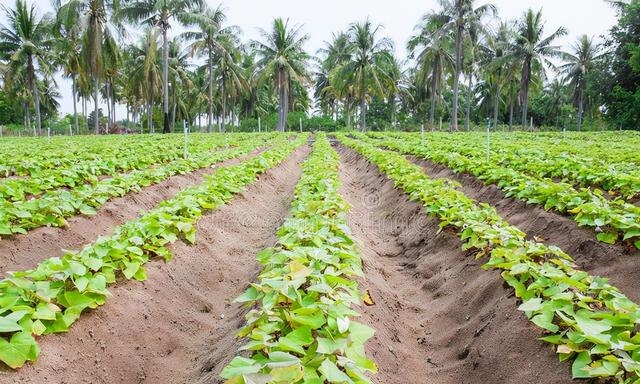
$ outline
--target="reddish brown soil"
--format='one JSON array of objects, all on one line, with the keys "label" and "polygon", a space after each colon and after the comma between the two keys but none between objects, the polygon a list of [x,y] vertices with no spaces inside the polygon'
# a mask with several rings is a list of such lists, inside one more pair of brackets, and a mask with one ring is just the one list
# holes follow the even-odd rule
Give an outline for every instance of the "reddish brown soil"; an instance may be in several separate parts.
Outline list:
[{"label": "reddish brown soil", "polygon": [[559,247],[573,257],[580,268],[592,274],[609,278],[612,284],[617,287],[630,298],[640,303],[640,266],[638,262],[639,252],[623,244],[609,245],[596,240],[593,228],[581,227],[571,218],[557,213],[545,211],[540,205],[529,205],[521,200],[506,197],[504,192],[495,185],[485,185],[483,181],[469,174],[457,174],[447,167],[411,157],[411,160],[422,166],[426,173],[432,178],[446,178],[454,180],[462,184],[460,190],[470,197],[493,206],[503,218],[523,231],[531,238],[536,237]]},{"label": "reddish brown soil", "polygon": [[[18,235],[0,240],[0,273],[32,268],[45,258],[62,256],[65,250],[78,249],[93,241],[99,236],[110,234],[118,226],[139,216],[140,212],[148,210],[152,208],[162,201],[170,198],[188,186],[201,183],[205,175],[213,172],[214,168],[203,168],[188,174],[172,176],[157,184],[146,187],[137,193],[130,193],[122,197],[115,198],[102,205],[95,216],[88,216],[80,215],[67,219],[69,226],[65,228],[43,227],[34,230],[25,235]],[[261,151],[257,150],[248,155],[216,164],[215,167],[237,164],[247,158],[255,155]]]},{"label": "reddish brown soil", "polygon": [[0,383],[175,383],[212,382],[224,365],[234,356],[239,345],[235,338],[236,330],[241,326],[245,310],[232,302],[256,276],[260,268],[255,258],[257,251],[276,244],[275,232],[288,212],[294,187],[300,175],[299,164],[309,151],[305,146],[282,164],[262,175],[259,180],[233,199],[230,203],[204,216],[197,224],[197,244],[191,247],[179,242],[173,246],[174,259],[168,263],[150,262],[147,267],[149,278],[143,283],[123,280],[110,290],[113,294],[105,306],[82,316],[67,334],[45,336],[40,339],[42,353],[38,362],[24,367],[17,372],[0,371]]},{"label": "reddish brown soil", "polygon": [[370,290],[376,305],[362,308],[363,320],[376,329],[376,336],[367,345],[370,355],[379,365],[379,373],[372,377],[375,383],[475,384],[479,383],[556,384],[571,382],[570,363],[559,363],[552,347],[536,339],[543,333],[519,311],[511,289],[505,288],[498,272],[481,270],[481,262],[463,253],[457,236],[447,230],[437,235],[438,221],[428,217],[419,204],[408,200],[408,196],[393,188],[392,182],[381,174],[378,169],[350,150],[340,147],[342,193],[353,207],[349,214],[350,225],[356,238],[361,241],[366,280],[362,284]]}]

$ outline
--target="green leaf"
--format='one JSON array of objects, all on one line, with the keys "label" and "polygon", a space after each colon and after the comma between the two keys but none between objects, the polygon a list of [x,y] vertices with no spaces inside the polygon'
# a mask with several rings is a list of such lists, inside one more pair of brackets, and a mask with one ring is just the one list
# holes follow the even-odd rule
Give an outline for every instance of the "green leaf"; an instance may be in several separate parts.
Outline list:
[{"label": "green leaf", "polygon": [[323,375],[328,382],[332,383],[352,383],[352,380],[342,371],[328,358],[321,363],[319,370]]},{"label": "green leaf", "polygon": [[19,319],[13,319],[2,316],[1,318],[0,316],[0,332],[14,332],[21,331],[22,327],[18,324]]},{"label": "green leaf", "polygon": [[13,335],[8,342],[4,337],[0,337],[0,361],[2,361],[10,367],[14,369],[21,367],[27,361],[35,361],[39,354],[40,350],[33,336],[27,332],[20,332]]},{"label": "green leaf", "polygon": [[352,321],[349,328],[350,332],[350,338],[354,343],[363,344],[372,337],[376,334],[374,329],[364,324]]},{"label": "green leaf", "polygon": [[137,273],[140,268],[141,263],[137,262],[126,262],[126,261],[122,263],[124,263],[126,267],[123,271],[124,276],[128,279],[132,279],[133,276]]},{"label": "green leaf", "polygon": [[252,359],[237,356],[224,368],[219,376],[225,379],[230,379],[247,374],[258,373],[262,367]]},{"label": "green leaf", "polygon": [[615,244],[618,238],[618,234],[613,232],[604,232],[597,234],[596,238],[598,239],[596,240],[609,244]]},{"label": "green leaf", "polygon": [[291,366],[276,368],[272,369],[269,373],[272,378],[271,382],[280,383],[296,383],[303,378],[304,370],[301,365],[291,365]]},{"label": "green leaf", "polygon": [[594,313],[587,310],[580,310],[575,314],[576,328],[582,332],[586,338],[593,342],[605,344],[611,342],[611,335],[603,333],[611,330],[612,326],[604,320],[596,320],[589,317]]},{"label": "green leaf", "polygon": [[311,328],[307,326],[303,326],[289,333],[285,336],[280,338],[278,342],[279,347],[284,351],[289,351],[298,353],[304,355],[305,351],[303,347],[307,346],[313,343],[313,337],[311,333]]}]

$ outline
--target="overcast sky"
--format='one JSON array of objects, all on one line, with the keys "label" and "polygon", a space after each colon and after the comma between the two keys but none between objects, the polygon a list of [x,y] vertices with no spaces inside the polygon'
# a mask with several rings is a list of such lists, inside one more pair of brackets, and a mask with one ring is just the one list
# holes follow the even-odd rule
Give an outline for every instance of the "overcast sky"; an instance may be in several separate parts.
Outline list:
[{"label": "overcast sky", "polygon": [[[303,29],[310,37],[306,47],[309,53],[313,54],[323,46],[323,42],[331,39],[331,33],[346,29],[350,22],[365,20],[368,16],[374,23],[380,23],[384,28],[381,34],[392,38],[396,45],[396,52],[402,59],[406,55],[405,44],[419,18],[428,11],[438,8],[436,0],[321,0],[317,1],[301,0],[228,0],[223,2],[230,24],[238,25],[243,31],[243,40],[258,38],[257,27],[268,29],[274,17],[290,18],[290,23],[304,25]],[[562,25],[569,30],[569,35],[559,40],[560,44],[566,48],[582,34],[597,37],[605,34],[616,21],[615,13],[604,0],[493,0],[502,19],[518,19],[530,7],[536,10],[542,8],[544,21],[546,20],[545,33],[549,34]],[[59,81],[63,97],[61,114],[72,112],[72,102],[68,82]],[[41,14],[52,10],[47,0],[27,0],[37,6]],[[1,0],[0,4],[13,6],[14,0]],[[207,0],[211,6],[217,6],[220,2]],[[3,13],[0,17],[0,23],[4,24],[6,20]],[[182,29],[174,28],[171,33],[178,33]],[[484,3],[479,0],[476,4]]]}]

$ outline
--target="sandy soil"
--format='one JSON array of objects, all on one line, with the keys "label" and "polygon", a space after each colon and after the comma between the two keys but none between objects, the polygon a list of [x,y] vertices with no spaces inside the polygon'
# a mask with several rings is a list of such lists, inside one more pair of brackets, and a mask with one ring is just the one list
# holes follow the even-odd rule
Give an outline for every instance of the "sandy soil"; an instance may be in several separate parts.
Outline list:
[{"label": "sandy soil", "polygon": [[[209,167],[200,169],[188,174],[172,176],[157,184],[146,187],[137,193],[130,193],[122,197],[115,198],[102,205],[95,216],[88,216],[80,215],[67,219],[69,224],[68,228],[42,227],[31,231],[25,235],[18,235],[0,240],[0,273],[32,268],[45,258],[62,256],[65,250],[80,249],[86,244],[94,241],[97,237],[110,234],[118,226],[139,216],[141,212],[152,208],[162,201],[170,198],[188,186],[201,183],[205,175],[213,172],[214,168]],[[237,164],[245,159],[257,154],[262,150],[257,150],[248,155],[232,159],[216,164],[215,167]]]},{"label": "sandy soil", "polygon": [[361,308],[364,320],[378,331],[368,346],[370,355],[378,364],[380,372],[372,379],[377,383],[457,383],[532,383],[557,384],[571,382],[570,364],[559,364],[552,348],[537,339],[543,333],[519,311],[511,289],[506,289],[498,272],[481,270],[479,262],[462,252],[460,242],[455,234],[448,231],[437,234],[437,220],[429,218],[418,203],[412,202],[372,165],[349,149],[341,148],[342,166],[340,172],[343,196],[354,206],[349,215],[350,225],[356,237],[361,240],[366,279],[362,285],[370,291],[377,305]]},{"label": "sandy soil", "polygon": [[[238,344],[235,338],[236,330],[242,325],[245,310],[230,302],[243,292],[250,281],[254,280],[260,268],[254,255],[263,248],[274,245],[276,241],[275,231],[288,213],[294,187],[300,176],[299,165],[308,152],[308,147],[303,147],[281,165],[260,176],[258,181],[226,205],[204,216],[198,223],[197,244],[192,247],[179,242],[173,246],[174,258],[170,263],[152,262],[148,264],[148,280],[143,283],[123,280],[110,290],[113,294],[105,306],[84,315],[67,334],[45,336],[40,339],[42,353],[38,363],[24,367],[17,372],[0,371],[0,383],[178,383],[209,382],[235,354]],[[135,209],[145,208],[142,204]]]},{"label": "sandy soil", "polygon": [[[368,354],[377,362],[380,372],[371,379],[380,384],[495,384],[551,384],[572,383],[570,363],[559,363],[552,346],[537,340],[544,333],[517,310],[518,302],[497,271],[484,271],[479,261],[462,251],[457,235],[448,229],[438,234],[438,219],[428,217],[420,204],[411,201],[371,164],[353,151],[337,145],[342,160],[340,168],[341,192],[353,207],[347,216],[354,236],[360,243],[366,277],[361,282],[362,289],[368,289],[376,305],[359,307],[363,321],[376,329],[376,336],[367,344]],[[234,357],[241,342],[234,336],[244,321],[246,310],[231,302],[255,279],[260,269],[254,254],[276,243],[275,231],[288,214],[294,188],[300,176],[300,164],[310,151],[308,145],[296,151],[286,162],[269,171],[228,204],[206,215],[198,222],[197,244],[191,247],[179,242],[173,246],[174,260],[168,263],[156,261],[147,264],[149,278],[145,283],[119,281],[106,305],[83,316],[68,333],[39,338],[42,350],[40,360],[15,372],[0,368],[0,383],[219,383],[218,373]],[[624,245],[608,246],[594,241],[592,230],[580,228],[570,219],[506,197],[496,186],[487,186],[471,176],[453,174],[449,169],[415,159],[431,177],[448,177],[463,183],[462,192],[495,206],[503,217],[532,236],[542,237],[568,251],[587,271],[609,277],[634,300],[640,300],[637,283],[640,273]],[[44,257],[62,254],[62,248],[78,248],[192,184],[199,183],[207,169],[189,175],[175,176],[159,184],[104,204],[97,217],[74,217],[68,229],[41,228],[27,235],[0,241],[0,267],[2,271],[33,266]]]},{"label": "sandy soil", "polygon": [[450,178],[462,184],[461,192],[481,202],[485,202],[495,207],[503,218],[523,231],[531,238],[535,236],[544,240],[549,244],[558,246],[573,257],[580,268],[592,274],[609,278],[612,284],[616,286],[634,301],[640,302],[640,265],[638,261],[639,252],[635,249],[622,244],[610,245],[595,240],[595,231],[591,228],[581,227],[570,217],[556,213],[546,211],[539,205],[529,205],[518,199],[505,197],[504,192],[495,185],[485,185],[483,181],[469,174],[456,174],[449,168],[430,162],[410,157],[411,160],[422,166],[426,173],[432,178]]}]

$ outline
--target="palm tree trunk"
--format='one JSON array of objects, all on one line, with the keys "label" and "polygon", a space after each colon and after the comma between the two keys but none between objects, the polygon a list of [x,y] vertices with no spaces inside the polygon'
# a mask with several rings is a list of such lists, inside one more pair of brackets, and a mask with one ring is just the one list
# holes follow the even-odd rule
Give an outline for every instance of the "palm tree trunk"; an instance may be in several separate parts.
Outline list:
[{"label": "palm tree trunk", "polygon": [[360,97],[360,126],[361,130],[363,133],[367,131],[366,122],[366,100],[364,95],[363,93]]},{"label": "palm tree trunk", "polygon": [[531,70],[531,64],[530,60],[525,60],[523,64],[522,81],[521,93],[522,115],[521,121],[523,129],[527,126],[528,103],[528,99],[530,82]]},{"label": "palm tree trunk", "polygon": [[494,128],[498,126],[499,105],[500,99],[500,87],[501,86],[497,85],[494,97],[494,105],[493,118],[493,122]]},{"label": "palm tree trunk", "polygon": [[277,77],[279,93],[279,116],[278,131],[284,132],[286,123],[286,119],[285,104],[287,97],[284,81],[284,72],[281,68],[278,71]]},{"label": "palm tree trunk", "polygon": [[174,87],[174,89],[172,92],[172,110],[171,117],[172,125],[175,129],[176,124],[177,114],[177,97],[175,89],[175,85]]},{"label": "palm tree trunk", "polygon": [[29,114],[30,114],[29,108],[29,104],[27,99],[25,99],[23,103],[24,117],[24,124],[27,131],[30,131],[31,128],[30,123],[30,118]]},{"label": "palm tree trunk", "polygon": [[76,132],[79,133],[78,113],[77,112],[76,98],[77,94],[76,87],[76,78],[75,74],[73,75],[72,76],[72,92],[73,102],[74,120]]},{"label": "palm tree trunk", "polygon": [[[170,133],[169,120],[169,105],[168,82],[168,39],[168,32],[167,27],[163,27],[163,46],[162,50],[163,70],[163,133]],[[165,19],[162,20],[163,26],[167,26],[169,21]]]},{"label": "palm tree trunk", "polygon": [[513,93],[510,98],[510,107],[509,126],[509,130],[510,132],[513,128],[514,110],[514,105],[515,103]]},{"label": "palm tree trunk", "polygon": [[35,112],[36,118],[36,126],[35,126],[38,136],[42,135],[41,126],[40,103],[39,94],[36,83],[35,76],[35,69],[33,65],[33,59],[30,54],[27,59],[28,61],[27,63],[28,79],[30,90],[34,99]]},{"label": "palm tree trunk", "polygon": [[466,131],[470,131],[470,112],[471,108],[472,90],[472,82],[473,74],[471,73],[469,74],[468,85],[468,98],[466,107],[465,120],[465,127]]},{"label": "palm tree trunk", "polygon": [[351,129],[351,120],[350,101],[350,97],[347,97],[345,104],[345,115],[346,125],[346,129],[349,130]]},{"label": "palm tree trunk", "polygon": [[577,131],[581,131],[583,121],[584,107],[584,96],[583,89],[584,88],[580,87],[579,92],[579,103],[578,118],[578,122]]},{"label": "palm tree trunk", "polygon": [[114,88],[112,84],[112,96],[111,100],[112,106],[111,110],[112,112],[112,126],[115,126],[116,124],[116,96]]},{"label": "palm tree trunk", "polygon": [[430,127],[432,130],[435,126],[435,114],[437,97],[438,83],[438,78],[436,72],[436,68],[434,65],[434,69],[432,73],[432,83],[431,98],[431,102],[429,120]]},{"label": "palm tree trunk", "polygon": [[211,133],[212,129],[213,117],[213,63],[212,53],[209,49],[209,58],[208,65],[209,77],[208,100],[208,120],[207,133]]},{"label": "palm tree trunk", "polygon": [[455,57],[455,69],[453,91],[452,116],[451,115],[452,124],[450,128],[450,132],[458,130],[458,101],[459,83],[459,79],[461,71],[462,61],[462,41],[463,27],[462,23],[458,22],[458,26],[456,34],[455,49],[456,50]]},{"label": "palm tree trunk", "polygon": [[105,131],[106,131],[107,134],[109,131],[109,126],[112,120],[111,111],[110,90],[110,84],[108,80],[105,82],[106,90],[106,95],[107,115],[107,124],[106,122],[107,127]]},{"label": "palm tree trunk", "polygon": [[222,105],[222,121],[220,127],[220,132],[224,132],[226,131],[225,122],[227,112],[226,103],[226,89],[224,79],[224,75],[221,84],[221,93],[222,101],[221,99]]},{"label": "palm tree trunk", "polygon": [[98,79],[97,75],[93,75],[94,91],[94,130],[96,135],[100,134],[99,133],[99,110],[98,99],[99,95],[98,84]]},{"label": "palm tree trunk", "polygon": [[286,127],[288,114],[289,106],[289,82],[287,78],[287,74],[283,73],[284,84],[283,89],[284,98],[283,121],[283,131],[286,131]]}]

